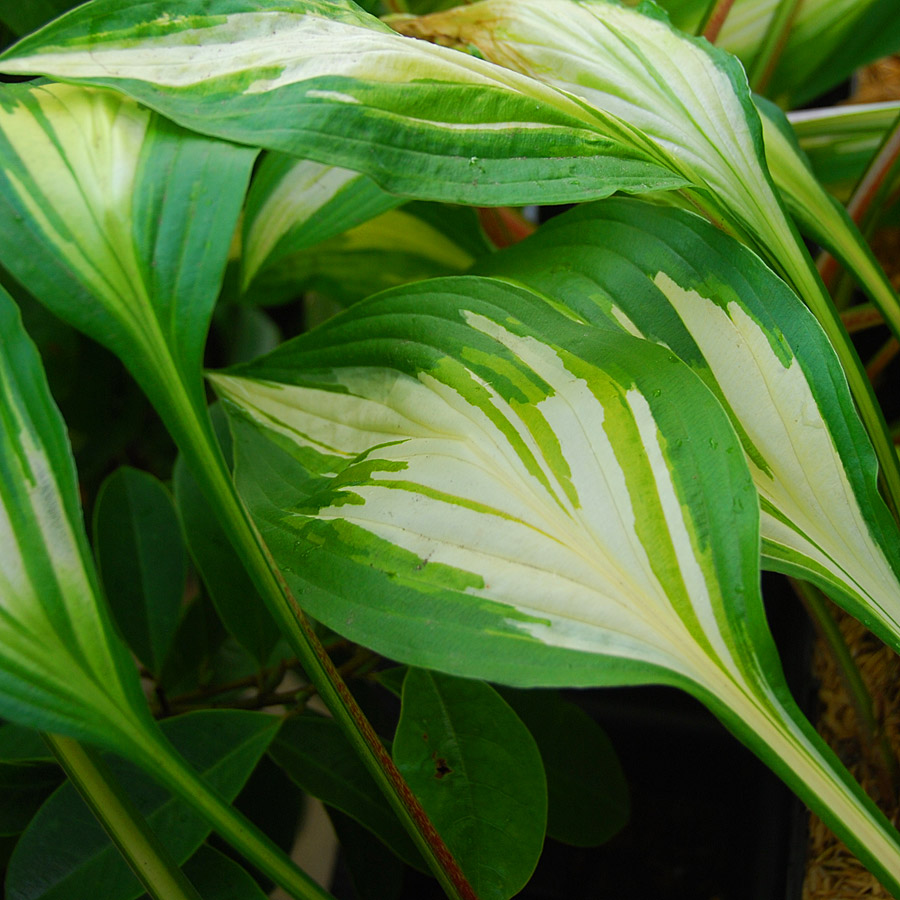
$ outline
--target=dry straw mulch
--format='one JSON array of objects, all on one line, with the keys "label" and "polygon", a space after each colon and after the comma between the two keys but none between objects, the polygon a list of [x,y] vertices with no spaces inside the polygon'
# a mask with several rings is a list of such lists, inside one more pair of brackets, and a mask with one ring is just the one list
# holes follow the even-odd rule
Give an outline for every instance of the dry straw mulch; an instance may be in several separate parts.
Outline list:
[{"label": "dry straw mulch", "polygon": [[[856,715],[832,657],[821,641],[817,641],[814,656],[814,672],[821,685],[819,692],[820,714],[816,725],[820,733],[883,811],[897,824],[899,808],[896,790],[877,763],[877,755],[861,746]],[[891,896],[815,815],[810,815],[807,870],[803,890],[803,900],[855,900],[859,898],[880,898],[891,900]],[[872,698],[874,718],[888,738],[895,759],[900,755],[900,657],[876,638],[854,619],[836,609],[835,616]]]},{"label": "dry straw mulch", "polygon": [[[872,762],[875,754],[862,746],[856,716],[832,658],[819,640],[816,645],[814,668],[820,684],[819,698],[821,709],[817,729],[884,812],[897,824],[900,817],[897,786],[889,783],[882,768]],[[890,895],[815,815],[810,815],[807,870],[803,890],[803,900],[891,900]],[[837,609],[836,617],[873,700],[875,721],[887,737],[895,759],[900,759],[900,658],[852,618]],[[893,56],[860,70],[851,103],[864,103],[900,99],[900,56]],[[900,229],[889,227],[875,236],[873,247],[896,288],[900,288]]]}]

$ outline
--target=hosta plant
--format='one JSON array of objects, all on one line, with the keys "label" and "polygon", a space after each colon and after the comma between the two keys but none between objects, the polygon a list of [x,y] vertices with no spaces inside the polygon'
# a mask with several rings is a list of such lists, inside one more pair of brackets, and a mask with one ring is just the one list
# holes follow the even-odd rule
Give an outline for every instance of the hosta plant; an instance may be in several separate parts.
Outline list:
[{"label": "hosta plant", "polygon": [[[601,730],[557,689],[664,683],[692,693],[815,810],[892,895],[900,898],[900,836],[807,721],[788,692],[759,591],[762,569],[784,573],[821,591],[900,652],[900,468],[879,394],[846,328],[874,323],[900,337],[900,300],[866,240],[890,216],[900,179],[900,107],[792,112],[878,52],[900,49],[900,27],[887,2],[779,3],[678,0],[636,7],[600,0],[366,3],[343,0],[94,0],[69,11],[66,0],[0,8],[8,35],[0,109],[0,469],[0,762],[15,779],[37,778],[27,813],[8,825],[8,897],[80,897],[102,883],[110,898],[255,897],[277,884],[295,898],[331,896],[287,857],[302,791],[326,802],[361,897],[399,897],[404,870],[430,871],[448,897],[505,900],[526,887],[547,836],[586,847],[603,842],[625,823],[628,795],[614,754]],[[536,230],[519,208],[578,204]],[[213,829],[252,867],[252,873],[205,841]],[[58,867],[38,875],[59,840],[69,842]],[[262,829],[251,823],[253,802],[264,802]]]}]

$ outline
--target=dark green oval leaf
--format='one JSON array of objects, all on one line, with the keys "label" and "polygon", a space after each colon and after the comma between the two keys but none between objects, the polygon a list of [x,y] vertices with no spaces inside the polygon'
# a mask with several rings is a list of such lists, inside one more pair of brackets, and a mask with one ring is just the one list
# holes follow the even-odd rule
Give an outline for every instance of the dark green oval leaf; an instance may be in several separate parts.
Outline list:
[{"label": "dark green oval leaf", "polygon": [[569,845],[586,847],[599,845],[612,837],[627,823],[630,809],[628,787],[617,756],[609,738],[596,722],[574,703],[564,700],[557,691],[525,691],[505,688],[498,691],[531,732],[539,748],[547,778],[548,804],[547,835]]},{"label": "dark green oval leaf", "polygon": [[547,812],[547,787],[540,754],[532,736],[511,709],[489,685],[413,668],[404,681],[401,715],[393,746],[394,760],[480,897],[486,900],[505,900],[519,891],[529,880],[542,850]]},{"label": "dark green oval leaf", "polygon": [[159,676],[178,625],[184,591],[187,557],[171,495],[161,483],[150,474],[123,466],[107,478],[100,490],[94,512],[94,542],[100,577],[116,623],[132,650],[152,674]]}]

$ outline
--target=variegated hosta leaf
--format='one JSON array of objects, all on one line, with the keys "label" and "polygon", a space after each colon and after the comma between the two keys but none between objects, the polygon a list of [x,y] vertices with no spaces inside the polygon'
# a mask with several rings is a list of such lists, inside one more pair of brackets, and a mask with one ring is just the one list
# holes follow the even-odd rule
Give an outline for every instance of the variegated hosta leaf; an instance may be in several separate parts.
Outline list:
[{"label": "variegated hosta leaf", "polygon": [[36,349],[27,337],[13,300],[0,288],[0,548],[0,716],[30,726],[98,742],[126,751],[134,746],[134,732],[152,725],[131,658],[116,634],[101,602],[81,519],[75,470],[61,417],[52,400]]},{"label": "variegated hosta leaf", "polygon": [[14,46],[0,57],[0,67],[4,72],[45,74],[57,79],[115,87],[183,125],[204,133],[364,172],[390,191],[420,198],[493,205],[572,201],[624,191],[663,190],[680,187],[683,179],[655,165],[644,151],[608,137],[595,116],[576,101],[534,79],[507,71],[490,63],[402,37],[346,0],[184,0],[174,16],[170,0],[156,0],[135,5],[127,0],[98,0],[79,8]]},{"label": "variegated hosta leaf", "polygon": [[875,449],[891,498],[900,498],[900,466],[873,391],[793,222],[789,218],[766,167],[760,124],[740,63],[704,40],[690,39],[656,16],[652,4],[642,4],[639,12],[606,0],[486,0],[454,10],[400,23],[404,30],[478,51],[487,58],[541,79],[605,113],[610,130],[623,140],[628,127],[638,146],[650,144],[660,162],[691,181],[694,187],[685,192],[707,216],[751,244],[778,272],[788,278],[825,328],[836,349]]},{"label": "variegated hosta leaf", "polygon": [[[785,106],[796,106],[810,101],[843,80],[865,63],[895,51],[900,41],[900,23],[895,0],[805,0],[799,3],[777,66],[766,92]],[[718,45],[738,56],[749,70],[763,41],[780,0],[735,0],[715,41]],[[664,0],[663,5],[669,6],[682,0]]]},{"label": "variegated hosta leaf", "polygon": [[514,684],[581,685],[661,681],[682,685],[699,696],[817,808],[892,889],[900,891],[900,858],[896,836],[820,742],[789,699],[765,623],[758,587],[758,513],[756,495],[737,437],[712,393],[668,349],[612,330],[590,327],[534,294],[492,280],[465,278],[422,283],[376,296],[256,362],[212,380],[234,412],[239,486],[282,571],[304,606],[334,629],[403,661]]},{"label": "variegated hosta leaf", "polygon": [[203,781],[175,751],[151,718],[131,656],[115,632],[100,593],[79,509],[75,468],[62,419],[50,393],[37,351],[25,333],[17,308],[7,293],[0,287],[0,716],[17,723],[98,743],[144,767],[165,786],[188,802],[247,858],[299,900],[322,900],[326,895]]},{"label": "variegated hosta leaf", "polygon": [[900,115],[900,101],[887,102],[802,110],[789,113],[788,118],[796,139],[812,167],[815,176],[840,202],[845,202],[881,143],[887,131]]},{"label": "variegated hosta leaf", "polygon": [[757,103],[763,127],[767,159],[771,173],[795,219],[804,233],[833,254],[854,275],[881,311],[896,336],[900,336],[900,298],[857,227],[844,209],[819,183],[798,145],[789,123],[779,108],[759,97]]},{"label": "variegated hosta leaf", "polygon": [[279,153],[270,153],[264,158],[255,175],[248,194],[243,222],[242,287],[245,291],[258,272],[288,256],[343,233],[403,203],[404,199],[381,190],[368,176],[335,166],[298,159]]},{"label": "variegated hosta leaf", "polygon": [[844,607],[900,651],[900,535],[879,494],[875,457],[852,403],[840,365],[823,332],[799,300],[756,256],[694,214],[625,200],[610,200],[577,208],[545,224],[534,236],[483,261],[478,270],[520,282],[560,303],[588,323],[625,330],[668,347],[701,376],[727,409],[741,438],[761,501],[764,564],[817,582]]},{"label": "variegated hosta leaf", "polygon": [[463,273],[479,258],[492,250],[481,230],[477,213],[473,208],[413,201],[398,209],[392,209],[337,236],[286,256],[261,272],[248,294],[249,301],[269,304],[297,297],[301,291],[314,290],[342,304],[352,303],[380,290],[429,277]]},{"label": "variegated hosta leaf", "polygon": [[61,84],[3,85],[0,104],[0,262],[56,314],[114,350],[128,366],[164,413],[171,401],[166,385],[184,381],[197,404],[205,404],[198,382],[206,334],[255,152],[184,131],[121,95],[112,91]]},{"label": "variegated hosta leaf", "polygon": [[699,205],[744,238],[767,249],[778,265],[790,272],[802,270],[797,241],[766,169],[759,123],[739,62],[721,50],[678,32],[647,4],[639,11],[603,0],[488,0],[396,24],[405,32],[480,52],[485,58],[541,80],[580,99],[605,116],[611,133],[640,147],[650,147],[660,163],[686,178],[693,185]]}]

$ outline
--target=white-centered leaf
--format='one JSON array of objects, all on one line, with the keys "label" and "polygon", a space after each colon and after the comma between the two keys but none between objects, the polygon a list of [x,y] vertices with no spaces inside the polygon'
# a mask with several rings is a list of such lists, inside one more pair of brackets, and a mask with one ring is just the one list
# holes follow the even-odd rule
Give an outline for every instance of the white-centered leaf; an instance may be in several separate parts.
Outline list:
[{"label": "white-centered leaf", "polygon": [[472,208],[413,201],[400,208],[389,210],[321,243],[287,254],[262,270],[244,299],[268,305],[297,297],[301,292],[311,290],[343,304],[349,304],[378,291],[425,278],[464,273],[479,258],[492,250],[482,232],[476,211]]},{"label": "white-centered leaf", "polygon": [[2,71],[45,74],[57,79],[115,87],[183,125],[205,133],[367,173],[388,190],[418,198],[495,205],[532,202],[564,202],[624,191],[663,190],[680,187],[683,179],[657,166],[644,151],[610,138],[583,104],[542,83],[481,60],[400,36],[347,0],[187,0],[173,16],[168,0],[133,5],[119,0],[102,0],[77,9],[9,49],[0,59]]},{"label": "white-centered leaf", "polygon": [[13,722],[97,743],[138,764],[185,801],[261,868],[291,882],[291,895],[300,899],[324,895],[301,871],[290,877],[288,858],[272,861],[279,851],[254,832],[247,822],[178,755],[151,718],[132,657],[115,631],[100,594],[81,517],[75,469],[63,421],[53,401],[36,348],[27,337],[14,301],[0,288],[0,576],[0,716]]},{"label": "white-centered leaf", "polygon": [[255,175],[248,195],[243,223],[242,286],[245,290],[257,273],[287,256],[341,234],[401,204],[404,198],[382,191],[371,179],[360,173],[307,160],[299,160],[283,154],[271,153],[266,156]]},{"label": "white-centered leaf", "polygon": [[603,117],[611,133],[650,150],[661,164],[686,178],[698,193],[697,202],[748,240],[770,244],[774,257],[796,254],[796,243],[765,165],[760,127],[741,66],[731,55],[676,30],[647,4],[639,11],[604,0],[488,0],[396,24],[405,32],[465,49],[475,48],[487,59],[540,80],[578,98]]},{"label": "white-centered leaf", "polygon": [[337,631],[402,661],[514,684],[574,685],[669,682],[697,694],[806,798],[894,890],[900,890],[900,857],[895,836],[818,739],[789,699],[765,623],[758,585],[759,522],[755,488],[728,416],[700,380],[666,348],[614,330],[595,328],[527,291],[487,279],[440,279],[378,295],[246,367],[212,378],[234,413],[239,487],[281,569],[303,605]]},{"label": "white-centered leaf", "polygon": [[760,122],[741,66],[735,58],[702,40],[691,38],[673,28],[651,3],[634,10],[607,0],[488,0],[397,24],[405,31],[479,52],[487,58],[547,82],[606,115],[610,131],[625,141],[628,128],[638,146],[650,145],[658,161],[689,180],[693,187],[682,192],[712,221],[737,235],[791,283],[819,320],[836,349],[874,447],[891,497],[900,496],[900,467],[872,388],[797,230],[789,216],[766,167]]},{"label": "white-centered leaf", "polygon": [[134,742],[134,731],[151,725],[133,663],[113,628],[106,609],[100,601],[98,586],[80,516],[75,471],[62,419],[53,403],[36,350],[25,333],[17,309],[7,293],[0,288],[0,556],[0,715],[15,722],[128,749]]},{"label": "white-centered leaf", "polygon": [[3,85],[0,105],[0,262],[52,311],[116,352],[163,411],[173,401],[166,385],[182,383],[197,406],[205,403],[198,385],[205,339],[255,152],[188,133],[114,91],[61,84]]},{"label": "white-centered leaf", "polygon": [[533,237],[480,263],[479,271],[520,282],[561,304],[588,323],[625,330],[668,347],[701,376],[727,410],[741,438],[763,506],[761,531],[766,566],[811,578],[894,647],[900,649],[900,585],[896,568],[900,559],[900,535],[877,490],[875,457],[852,403],[840,365],[823,332],[801,302],[755,255],[693,214],[625,200],[610,200],[577,208],[545,224]]}]

